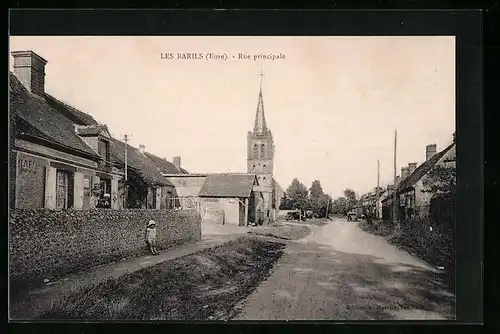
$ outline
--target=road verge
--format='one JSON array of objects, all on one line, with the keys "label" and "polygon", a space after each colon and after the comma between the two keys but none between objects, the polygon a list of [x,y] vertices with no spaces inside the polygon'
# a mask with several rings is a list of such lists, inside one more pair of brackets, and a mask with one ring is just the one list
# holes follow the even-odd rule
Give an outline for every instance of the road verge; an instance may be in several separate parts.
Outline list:
[{"label": "road verge", "polygon": [[84,287],[72,293],[61,301],[55,301],[51,307],[39,317],[39,319],[54,320],[64,319],[95,320],[228,320],[238,313],[236,306],[250,294],[269,274],[276,261],[282,256],[284,247],[282,243],[263,240],[245,236],[216,247],[162,263],[90,286]]}]

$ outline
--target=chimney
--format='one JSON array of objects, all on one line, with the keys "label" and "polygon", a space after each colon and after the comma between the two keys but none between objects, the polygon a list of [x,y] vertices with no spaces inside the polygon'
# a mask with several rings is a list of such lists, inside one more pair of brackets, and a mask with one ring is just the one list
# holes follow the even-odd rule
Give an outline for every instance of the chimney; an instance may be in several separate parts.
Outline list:
[{"label": "chimney", "polygon": [[174,156],[173,159],[173,163],[180,172],[181,166],[181,157],[179,156]]},{"label": "chimney", "polygon": [[430,159],[435,153],[436,155],[437,148],[436,144],[426,145],[426,161]]},{"label": "chimney", "polygon": [[409,174],[412,174],[415,170],[417,166],[417,163],[409,163],[408,166],[409,170]]},{"label": "chimney", "polygon": [[47,61],[32,51],[15,51],[11,53],[14,59],[14,73],[26,88],[29,91],[40,96],[44,94],[44,88],[45,66]]},{"label": "chimney", "polygon": [[402,167],[401,170],[401,178],[404,179],[409,176],[410,172],[409,171],[409,167]]},{"label": "chimney", "polygon": [[139,148],[140,152],[144,154],[145,152],[145,145],[141,145],[143,144],[139,145]]}]

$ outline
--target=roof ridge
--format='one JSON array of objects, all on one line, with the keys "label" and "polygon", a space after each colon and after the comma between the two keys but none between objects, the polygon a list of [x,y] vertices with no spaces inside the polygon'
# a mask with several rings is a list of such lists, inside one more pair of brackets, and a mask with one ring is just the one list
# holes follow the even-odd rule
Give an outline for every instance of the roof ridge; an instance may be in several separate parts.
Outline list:
[{"label": "roof ridge", "polygon": [[[442,157],[456,144],[453,142],[444,149],[436,153],[417,167],[413,172],[404,179],[400,181],[400,182],[397,186],[397,191],[402,190],[412,186],[422,178],[433,166],[437,164]],[[416,179],[412,178],[412,176],[416,176]],[[421,173],[421,175],[418,174]]]}]

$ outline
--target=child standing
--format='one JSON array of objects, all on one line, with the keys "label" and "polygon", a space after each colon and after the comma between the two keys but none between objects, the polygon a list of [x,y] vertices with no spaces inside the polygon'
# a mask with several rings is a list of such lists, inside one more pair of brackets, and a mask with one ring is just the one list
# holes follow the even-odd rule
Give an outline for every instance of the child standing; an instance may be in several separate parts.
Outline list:
[{"label": "child standing", "polygon": [[148,223],[146,230],[146,242],[149,247],[150,250],[153,255],[158,255],[159,253],[156,249],[156,223],[152,220],[151,219]]}]

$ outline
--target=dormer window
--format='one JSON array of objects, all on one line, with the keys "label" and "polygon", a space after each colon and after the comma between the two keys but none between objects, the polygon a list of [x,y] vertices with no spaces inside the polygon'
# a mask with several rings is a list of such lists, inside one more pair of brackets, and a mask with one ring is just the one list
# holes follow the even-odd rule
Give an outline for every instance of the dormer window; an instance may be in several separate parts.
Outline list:
[{"label": "dormer window", "polygon": [[98,152],[101,157],[104,161],[104,165],[109,168],[110,160],[110,145],[109,140],[102,138],[98,138]]},{"label": "dormer window", "polygon": [[79,125],[75,125],[75,130],[76,132],[90,148],[100,156],[102,160],[102,166],[106,167],[110,167],[110,139],[111,137],[107,128],[106,125],[89,125],[85,126]]}]

